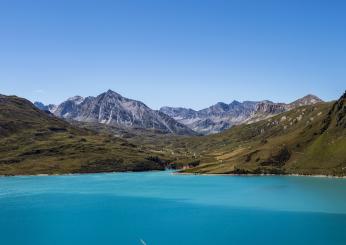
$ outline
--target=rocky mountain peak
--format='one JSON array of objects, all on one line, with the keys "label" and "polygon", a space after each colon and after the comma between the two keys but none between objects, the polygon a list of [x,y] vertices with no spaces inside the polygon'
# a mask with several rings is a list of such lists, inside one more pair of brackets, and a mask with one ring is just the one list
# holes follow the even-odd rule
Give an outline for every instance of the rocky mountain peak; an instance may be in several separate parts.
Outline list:
[{"label": "rocky mountain peak", "polygon": [[52,113],[54,113],[57,108],[57,106],[53,104],[45,105],[44,103],[36,101],[37,102],[34,102],[35,107],[36,107],[41,110],[44,111],[48,111]]},{"label": "rocky mountain peak", "polygon": [[81,96],[77,95],[72,97],[71,97],[66,100],[69,101],[76,103],[77,104],[78,104],[82,103],[84,100],[85,99]]},{"label": "rocky mountain peak", "polygon": [[228,111],[229,107],[229,105],[223,102],[219,102],[213,106],[210,107],[210,109],[215,111],[216,112],[223,112]]},{"label": "rocky mountain peak", "polygon": [[242,103],[238,101],[236,101],[238,100],[234,100],[228,105],[239,105]]},{"label": "rocky mountain peak", "polygon": [[41,102],[35,101],[34,104],[37,108],[41,110],[45,110],[45,105]]},{"label": "rocky mountain peak", "polygon": [[308,105],[319,103],[324,101],[322,100],[318,97],[314,95],[310,94],[309,94],[289,104],[292,106],[296,106],[294,107]]},{"label": "rocky mountain peak", "polygon": [[140,128],[160,130],[167,133],[180,134],[196,134],[195,132],[186,126],[176,121],[167,115],[151,109],[142,102],[126,98],[111,90],[109,90],[95,97],[89,97],[85,98],[78,96],[73,97],[60,104],[58,108],[54,113],[56,116],[71,120],[94,123],[100,123],[108,125],[117,125],[132,128]]},{"label": "rocky mountain peak", "polygon": [[102,93],[108,96],[118,97],[122,97],[120,94],[110,89],[109,89],[104,93]]}]

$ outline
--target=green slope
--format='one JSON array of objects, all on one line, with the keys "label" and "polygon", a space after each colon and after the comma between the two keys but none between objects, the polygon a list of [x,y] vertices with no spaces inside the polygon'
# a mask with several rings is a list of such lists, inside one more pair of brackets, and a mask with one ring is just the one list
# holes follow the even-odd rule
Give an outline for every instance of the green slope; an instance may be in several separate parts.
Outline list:
[{"label": "green slope", "polygon": [[346,93],[338,101],[331,103],[320,103],[315,105],[301,107],[265,120],[252,124],[236,126],[222,133],[208,136],[190,137],[166,135],[151,131],[136,130],[128,131],[124,129],[106,127],[102,125],[78,124],[72,125],[51,115],[45,113],[37,109],[27,100],[11,96],[0,96],[0,175],[25,174],[42,174],[79,173],[121,171],[138,171],[164,169],[168,164],[174,168],[187,167],[182,172],[197,173],[230,174],[319,174],[341,176],[346,176]]},{"label": "green slope", "polygon": [[184,170],[185,172],[222,174],[226,173],[235,174],[267,174],[271,173],[286,174],[321,174],[342,176],[346,175],[346,116],[345,93],[336,103],[322,103],[310,106],[301,107],[269,119],[252,124],[236,126],[223,133],[206,137],[192,138],[184,140],[190,151],[202,163],[197,167]]},{"label": "green slope", "polygon": [[161,155],[155,152],[144,150],[137,146],[123,139],[104,134],[98,134],[92,131],[75,127],[64,121],[37,109],[27,100],[13,96],[4,96],[0,95],[0,175],[27,174],[49,174],[72,173],[104,172],[113,171],[136,171],[164,169],[164,162],[160,159]]}]

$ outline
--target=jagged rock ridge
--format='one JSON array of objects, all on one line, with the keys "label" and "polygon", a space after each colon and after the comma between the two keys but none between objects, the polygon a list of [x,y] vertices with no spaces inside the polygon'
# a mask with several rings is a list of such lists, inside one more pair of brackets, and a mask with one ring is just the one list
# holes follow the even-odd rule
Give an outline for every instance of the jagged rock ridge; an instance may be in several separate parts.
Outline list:
[{"label": "jagged rock ridge", "polygon": [[84,122],[96,122],[109,125],[120,125],[131,128],[140,128],[160,130],[167,133],[183,135],[192,135],[196,134],[195,132],[186,126],[178,122],[169,116],[159,111],[152,110],[142,102],[126,98],[111,90],[110,90],[95,97],[90,96],[85,98],[78,96],[73,97],[60,104],[54,111],[54,115],[68,120],[72,120]]},{"label": "jagged rock ridge", "polygon": [[202,110],[196,111],[192,109],[167,107],[162,107],[160,111],[172,117],[179,122],[189,127],[195,131],[204,134],[219,133],[232,126],[244,123],[253,123],[278,114],[295,108],[301,106],[314,104],[323,101],[316,96],[312,95],[308,95],[289,104],[281,103],[276,103],[267,100],[261,101],[243,101],[245,102],[233,101],[232,103],[228,104],[220,102],[208,108]]}]

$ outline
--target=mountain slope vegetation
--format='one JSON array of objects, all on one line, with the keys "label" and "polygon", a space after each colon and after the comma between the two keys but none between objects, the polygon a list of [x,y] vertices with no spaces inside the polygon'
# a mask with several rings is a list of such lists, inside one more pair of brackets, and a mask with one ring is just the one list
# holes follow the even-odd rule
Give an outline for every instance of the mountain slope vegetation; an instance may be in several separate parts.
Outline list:
[{"label": "mountain slope vegetation", "polygon": [[108,125],[95,122],[69,122],[58,118],[48,111],[41,111],[27,100],[13,96],[0,96],[0,175],[82,173],[124,171],[162,170],[168,167],[180,169],[183,173],[216,174],[293,174],[346,176],[346,93],[337,101],[328,103],[322,102],[311,105],[300,105],[296,108],[269,118],[249,124],[237,125],[221,133],[205,136],[181,136],[164,133],[160,130],[122,127],[118,125]]},{"label": "mountain slope vegetation", "polygon": [[136,171],[164,169],[164,163],[158,156],[158,154],[145,150],[123,139],[104,134],[98,134],[92,131],[76,127],[54,116],[48,112],[44,112],[38,109],[30,102],[24,99],[13,96],[6,96],[0,95],[0,175],[29,174],[50,174],[73,173],[103,172],[116,171]]},{"label": "mountain slope vegetation", "polygon": [[184,172],[198,173],[233,174],[307,174],[346,175],[346,93],[339,100],[333,103],[321,103],[300,107],[256,123],[236,126],[220,134],[205,136],[203,140],[194,138],[186,139],[185,142],[191,152],[202,163],[197,167],[188,169]]}]

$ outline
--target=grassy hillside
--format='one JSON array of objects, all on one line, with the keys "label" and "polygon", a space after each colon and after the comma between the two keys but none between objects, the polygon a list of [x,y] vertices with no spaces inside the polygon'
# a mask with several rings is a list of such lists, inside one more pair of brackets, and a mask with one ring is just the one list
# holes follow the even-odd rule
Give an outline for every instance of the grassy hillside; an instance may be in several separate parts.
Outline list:
[{"label": "grassy hillside", "polygon": [[128,130],[123,128],[109,127],[99,124],[71,124],[35,108],[29,101],[16,97],[0,96],[0,175],[25,174],[47,174],[154,170],[163,169],[167,166],[174,168],[186,168],[182,172],[197,173],[230,174],[320,174],[342,176],[346,176],[346,93],[338,101],[331,103],[321,103],[310,106],[303,106],[268,119],[251,124],[247,124],[236,126],[222,133],[208,136],[198,136],[192,137],[168,135],[148,130]]},{"label": "grassy hillside", "polygon": [[346,95],[344,94],[336,103],[321,103],[314,105],[301,107],[266,120],[247,125],[236,126],[223,133],[204,137],[184,139],[184,143],[188,148],[188,152],[202,163],[197,167],[188,169],[183,172],[222,174],[226,173],[239,174],[260,174],[264,173],[293,174],[309,174],[346,175],[346,107],[345,103]]},{"label": "grassy hillside", "polygon": [[125,140],[105,134],[98,134],[92,131],[75,127],[64,121],[37,109],[27,100],[13,96],[4,96],[0,95],[0,175],[25,174],[49,174],[72,173],[102,172],[115,171],[136,171],[164,169],[163,154],[159,154],[155,152],[144,150],[136,145]]}]

